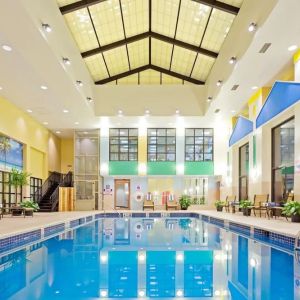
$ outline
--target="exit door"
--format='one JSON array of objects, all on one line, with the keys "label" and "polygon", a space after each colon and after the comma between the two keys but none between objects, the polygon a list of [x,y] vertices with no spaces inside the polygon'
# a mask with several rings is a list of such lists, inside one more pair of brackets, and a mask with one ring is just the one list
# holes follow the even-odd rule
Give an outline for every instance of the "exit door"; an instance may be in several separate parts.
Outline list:
[{"label": "exit door", "polygon": [[130,180],[128,179],[115,179],[115,209],[130,209]]}]

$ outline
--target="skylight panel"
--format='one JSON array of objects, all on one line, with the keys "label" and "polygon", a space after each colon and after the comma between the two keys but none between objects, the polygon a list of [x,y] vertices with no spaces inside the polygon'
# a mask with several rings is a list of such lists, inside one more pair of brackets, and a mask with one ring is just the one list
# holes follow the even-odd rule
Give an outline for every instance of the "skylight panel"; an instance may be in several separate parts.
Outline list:
[{"label": "skylight panel", "polygon": [[108,0],[110,1],[105,1],[95,5],[89,7],[90,11],[100,42],[101,46],[120,40],[124,39],[124,34],[122,22],[120,5],[118,0]]},{"label": "skylight panel", "polygon": [[106,67],[103,59],[102,54],[98,54],[85,58],[84,60],[87,66],[94,81],[96,81],[104,79],[108,77],[108,75]]},{"label": "skylight panel", "polygon": [[170,37],[174,37],[177,17],[179,4],[179,0],[152,0],[152,29],[153,31]]},{"label": "skylight panel", "polygon": [[57,0],[57,2],[60,8],[61,7],[65,6],[71,4],[72,4],[76,2],[78,2],[78,0]]},{"label": "skylight panel", "polygon": [[122,6],[124,21],[126,36],[127,37],[128,37],[149,31],[149,1],[147,0],[122,0]]},{"label": "skylight panel", "polygon": [[87,9],[83,8],[70,13],[64,15],[67,24],[76,42],[80,52],[84,52],[98,47],[98,43]]},{"label": "skylight panel", "polygon": [[134,84],[138,84],[138,74],[134,74],[120,79],[118,79],[117,84],[119,85]]},{"label": "skylight panel", "polygon": [[160,72],[158,72],[154,70],[148,69],[150,70],[146,70],[140,73],[140,84],[160,84],[160,76],[161,76]]},{"label": "skylight panel", "polygon": [[177,30],[176,39],[178,39],[191,44],[199,46],[211,11],[211,7],[189,0],[182,0],[180,13]]},{"label": "skylight panel", "polygon": [[162,74],[162,84],[181,84],[184,82],[181,79],[171,76],[164,74]]},{"label": "skylight panel", "polygon": [[128,49],[131,67],[132,69],[143,66],[149,64],[149,40],[148,38],[136,42],[130,43],[128,45]]},{"label": "skylight panel", "polygon": [[172,64],[171,70],[178,73],[188,76],[190,76],[191,71],[195,60],[196,54],[196,52],[193,52],[189,50],[176,46],[174,48]]},{"label": "skylight panel", "polygon": [[127,47],[123,46],[104,52],[104,57],[108,67],[110,75],[112,76],[125,72],[129,70],[127,54],[126,48]]},{"label": "skylight panel", "polygon": [[241,8],[240,7],[242,6],[243,2],[243,0],[219,0],[219,1],[233,6]]},{"label": "skylight panel", "polygon": [[211,57],[210,57],[200,54],[199,53],[193,70],[192,77],[201,81],[206,81],[207,78],[215,61],[215,59]]},{"label": "skylight panel", "polygon": [[151,56],[151,60],[152,64],[166,69],[169,69],[172,50],[172,45],[168,43],[152,38],[151,41],[151,49],[152,47]]},{"label": "skylight panel", "polygon": [[213,9],[209,23],[203,40],[202,47],[209,50],[216,52],[219,52],[222,45],[232,25],[233,21],[235,17],[233,14],[228,13],[219,10]]}]

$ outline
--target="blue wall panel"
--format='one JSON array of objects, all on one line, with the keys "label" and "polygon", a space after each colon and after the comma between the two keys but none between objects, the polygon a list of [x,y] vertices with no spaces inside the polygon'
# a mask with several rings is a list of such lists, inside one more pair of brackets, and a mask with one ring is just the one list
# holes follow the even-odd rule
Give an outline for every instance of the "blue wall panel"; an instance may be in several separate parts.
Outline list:
[{"label": "blue wall panel", "polygon": [[253,122],[241,116],[238,119],[236,124],[234,128],[231,136],[229,142],[229,146],[231,146],[249,134],[253,131]]},{"label": "blue wall panel", "polygon": [[286,109],[297,102],[300,98],[300,83],[292,82],[275,82],[270,93],[263,106],[256,120],[256,128],[261,126]]}]

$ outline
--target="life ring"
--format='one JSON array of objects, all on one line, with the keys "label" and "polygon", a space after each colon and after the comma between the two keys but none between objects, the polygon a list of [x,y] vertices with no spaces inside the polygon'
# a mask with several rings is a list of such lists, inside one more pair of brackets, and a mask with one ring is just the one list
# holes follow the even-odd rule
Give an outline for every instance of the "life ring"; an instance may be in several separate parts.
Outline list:
[{"label": "life ring", "polygon": [[144,197],[144,194],[141,192],[136,192],[134,198],[136,202],[142,202]]},{"label": "life ring", "polygon": [[134,229],[135,233],[138,233],[136,234],[141,233],[143,232],[143,224],[141,222],[137,222],[134,226]]}]

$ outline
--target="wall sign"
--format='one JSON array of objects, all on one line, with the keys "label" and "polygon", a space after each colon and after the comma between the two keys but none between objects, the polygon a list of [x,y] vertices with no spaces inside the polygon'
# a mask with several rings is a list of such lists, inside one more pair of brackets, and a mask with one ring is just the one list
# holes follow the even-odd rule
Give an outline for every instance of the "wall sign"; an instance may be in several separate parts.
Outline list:
[{"label": "wall sign", "polygon": [[112,195],[113,191],[113,190],[109,184],[107,184],[103,190],[103,194],[106,195]]}]

